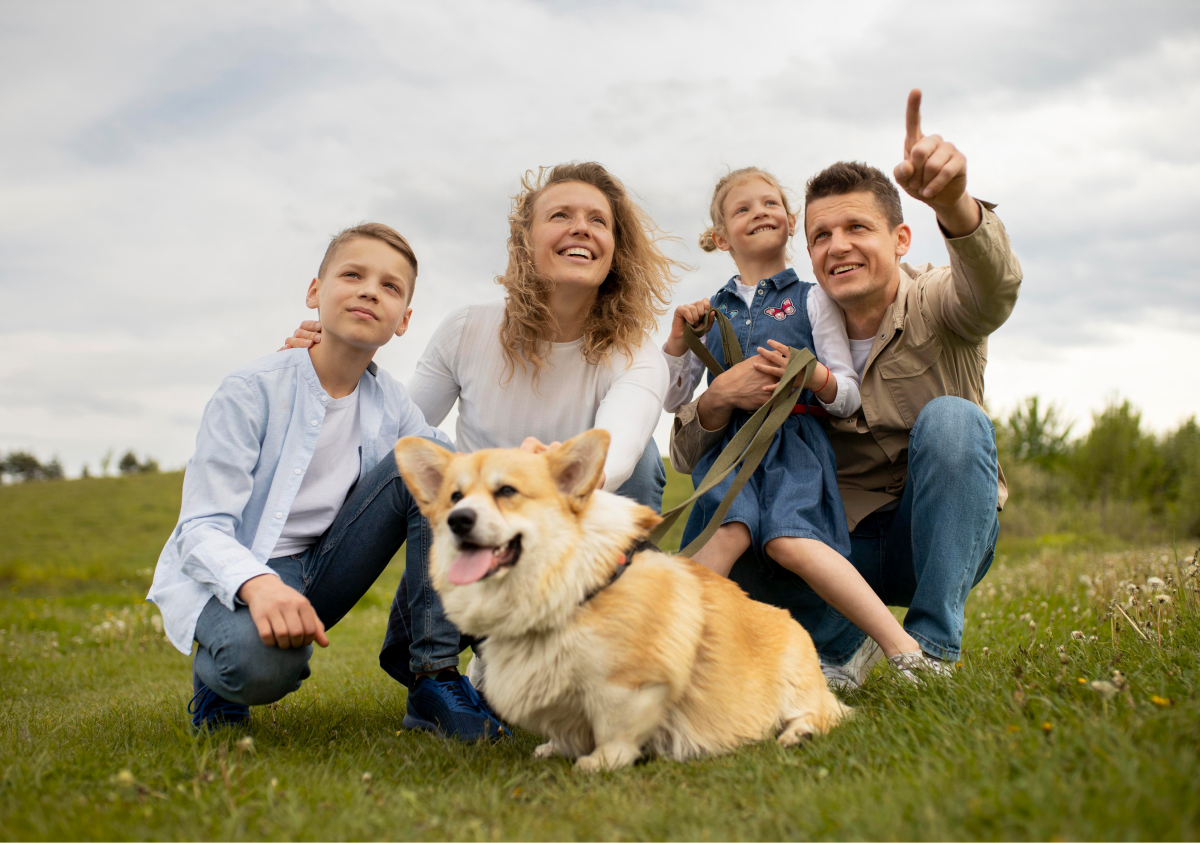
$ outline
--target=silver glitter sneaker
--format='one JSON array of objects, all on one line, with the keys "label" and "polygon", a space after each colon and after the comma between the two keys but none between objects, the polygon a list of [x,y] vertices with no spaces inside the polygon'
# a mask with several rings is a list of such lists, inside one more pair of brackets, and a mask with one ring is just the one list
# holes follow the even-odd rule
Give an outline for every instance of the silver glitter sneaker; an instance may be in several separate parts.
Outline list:
[{"label": "silver glitter sneaker", "polygon": [[831,688],[846,691],[856,690],[863,684],[873,668],[883,659],[883,651],[875,641],[869,637],[864,637],[863,641],[848,661],[840,666],[821,662],[821,670]]}]

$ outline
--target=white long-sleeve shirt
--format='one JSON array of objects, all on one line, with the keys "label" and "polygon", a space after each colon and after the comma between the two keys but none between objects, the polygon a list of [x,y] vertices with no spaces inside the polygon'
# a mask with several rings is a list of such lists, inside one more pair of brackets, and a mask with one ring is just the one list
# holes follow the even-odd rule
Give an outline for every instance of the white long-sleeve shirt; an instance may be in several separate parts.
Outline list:
[{"label": "white long-sleeve shirt", "polygon": [[[861,405],[860,373],[855,367],[843,315],[837,304],[818,286],[814,285],[807,295],[807,310],[812,330],[815,354],[818,360],[829,368],[837,380],[837,395],[831,403],[820,402],[833,416],[848,417],[857,412]],[[703,362],[690,350],[678,358],[669,354],[664,349],[663,354],[668,364],[670,383],[665,403],[666,412],[673,413],[691,401],[695,390],[703,378],[705,370]],[[758,287],[742,285],[739,280],[735,282],[739,294],[750,307]]]},{"label": "white long-sleeve shirt", "polygon": [[458,399],[457,446],[466,453],[485,448],[516,447],[529,435],[544,442],[563,441],[592,428],[603,428],[612,436],[605,467],[605,490],[615,490],[629,478],[653,433],[667,392],[668,372],[663,356],[648,338],[633,354],[632,360],[616,351],[599,365],[588,364],[581,354],[582,341],[551,344],[547,365],[535,380],[532,367],[507,369],[499,334],[504,312],[504,301],[466,306],[451,313],[437,329],[407,385],[409,394],[430,424],[438,425]]}]

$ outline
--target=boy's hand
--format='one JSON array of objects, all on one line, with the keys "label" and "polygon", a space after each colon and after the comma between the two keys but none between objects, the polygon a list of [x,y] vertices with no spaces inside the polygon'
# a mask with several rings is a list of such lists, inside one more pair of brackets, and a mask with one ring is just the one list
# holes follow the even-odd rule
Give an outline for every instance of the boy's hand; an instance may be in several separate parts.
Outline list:
[{"label": "boy's hand", "polygon": [[284,346],[278,350],[284,350],[288,348],[310,348],[321,341],[321,325],[319,321],[306,320],[302,322],[300,326],[291,337],[286,338]]},{"label": "boy's hand", "polygon": [[681,356],[687,352],[688,348],[684,339],[684,322],[695,327],[701,323],[710,309],[710,302],[707,297],[696,302],[678,306],[675,311],[669,337],[664,346],[664,351],[675,358]]},{"label": "boy's hand", "polygon": [[324,648],[329,645],[324,626],[310,603],[306,598],[275,575],[259,575],[243,583],[237,594],[248,606],[263,643],[268,646],[277,646],[282,649],[303,647],[315,641]]}]

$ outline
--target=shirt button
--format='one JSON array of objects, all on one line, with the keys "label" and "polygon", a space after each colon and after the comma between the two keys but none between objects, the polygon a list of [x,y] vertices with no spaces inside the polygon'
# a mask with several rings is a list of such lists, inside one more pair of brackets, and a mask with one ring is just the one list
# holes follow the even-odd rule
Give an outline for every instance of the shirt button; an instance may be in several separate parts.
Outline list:
[{"label": "shirt button", "polygon": [[295,468],[294,470],[294,474],[299,476],[302,472],[300,468]]},{"label": "shirt button", "polygon": [[751,324],[751,320],[750,319],[746,319],[745,321],[745,325],[749,325]]},{"label": "shirt button", "polygon": [[764,289],[760,288],[757,293],[758,295],[762,295],[764,293]]},{"label": "shirt button", "polygon": [[283,517],[283,513],[281,512],[277,512],[276,511],[275,516],[277,519],[281,519]]},{"label": "shirt button", "polygon": [[330,400],[329,396],[326,395],[321,397],[321,402],[326,403]]},{"label": "shirt button", "polygon": [[316,419],[312,419],[310,423],[314,427],[318,425],[318,421]]}]

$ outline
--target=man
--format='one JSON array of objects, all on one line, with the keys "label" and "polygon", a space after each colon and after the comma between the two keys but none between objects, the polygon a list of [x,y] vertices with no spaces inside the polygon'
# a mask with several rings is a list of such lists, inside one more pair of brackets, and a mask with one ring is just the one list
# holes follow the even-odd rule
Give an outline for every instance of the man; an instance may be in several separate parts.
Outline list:
[{"label": "man", "polygon": [[[991,565],[998,531],[997,513],[1008,494],[997,463],[994,430],[982,406],[987,337],[1004,323],[1014,307],[1022,276],[1004,229],[989,203],[977,201],[966,190],[966,158],[951,143],[920,131],[920,90],[909,94],[904,159],[894,170],[895,181],[908,193],[934,210],[950,255],[950,267],[912,266],[900,261],[910,248],[911,230],[904,224],[898,191],[881,171],[863,164],[838,162],[815,176],[806,186],[804,231],[815,279],[844,312],[855,367],[862,377],[862,409],[849,419],[830,419],[828,431],[838,462],[838,483],[851,533],[851,561],[885,603],[909,607],[904,624],[934,668],[945,672],[960,655],[965,598]],[[830,683],[856,688],[882,656],[877,645],[820,599],[800,579],[773,565],[765,569],[744,556],[731,574],[753,597],[788,608],[812,635]],[[671,455],[677,470],[687,470],[716,442],[735,411],[752,412],[765,402],[772,368],[755,357],[728,369],[700,398],[680,409],[673,425]]]}]

